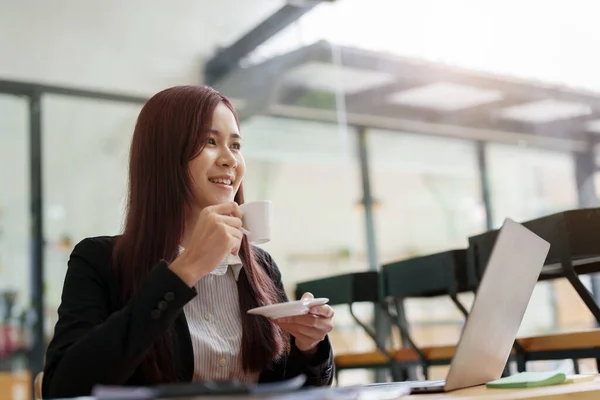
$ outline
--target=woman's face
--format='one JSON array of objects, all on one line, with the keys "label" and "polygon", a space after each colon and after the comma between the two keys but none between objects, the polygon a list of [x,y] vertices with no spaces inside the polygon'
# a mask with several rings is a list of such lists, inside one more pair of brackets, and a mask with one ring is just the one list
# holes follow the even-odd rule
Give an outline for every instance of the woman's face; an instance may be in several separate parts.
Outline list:
[{"label": "woman's face", "polygon": [[201,209],[208,206],[232,201],[239,188],[245,172],[245,162],[241,152],[241,138],[234,115],[225,104],[221,103],[214,109],[211,131],[203,149],[199,155],[190,162],[189,166],[194,184],[194,194],[197,206]]}]

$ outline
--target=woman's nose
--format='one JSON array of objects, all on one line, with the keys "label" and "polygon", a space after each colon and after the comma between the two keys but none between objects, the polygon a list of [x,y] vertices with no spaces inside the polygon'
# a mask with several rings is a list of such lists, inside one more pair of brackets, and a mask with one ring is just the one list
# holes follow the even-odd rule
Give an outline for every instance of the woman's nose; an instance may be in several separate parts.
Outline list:
[{"label": "woman's nose", "polygon": [[229,149],[224,149],[220,152],[218,160],[218,164],[222,166],[232,167],[236,167],[237,166],[237,162],[235,157]]}]

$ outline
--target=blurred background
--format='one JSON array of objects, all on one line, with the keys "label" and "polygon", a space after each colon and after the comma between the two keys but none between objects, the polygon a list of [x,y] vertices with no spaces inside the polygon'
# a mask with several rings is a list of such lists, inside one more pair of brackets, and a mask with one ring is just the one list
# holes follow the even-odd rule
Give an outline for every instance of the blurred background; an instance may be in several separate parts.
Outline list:
[{"label": "blurred background", "polygon": [[[244,182],[247,200],[272,199],[275,209],[273,240],[264,246],[278,263],[291,297],[297,282],[358,271],[377,270],[382,264],[469,245],[467,237],[500,227],[505,217],[523,221],[562,211],[597,206],[597,145],[600,129],[600,58],[592,51],[600,46],[599,3],[594,0],[297,0],[179,0],[80,1],[0,0],[0,317],[0,370],[40,372],[45,348],[52,335],[69,254],[75,244],[87,236],[119,234],[123,220],[129,143],[137,115],[146,98],[165,87],[182,84],[210,84],[232,99],[239,112],[248,172]],[[519,334],[530,335],[594,328],[596,321],[564,278],[538,283]],[[462,316],[446,297],[407,300],[405,313],[417,342],[424,345],[455,344],[462,326]],[[373,350],[376,345],[343,307],[337,307],[336,327],[331,336],[335,353]],[[359,369],[340,374],[339,385],[377,380],[372,371]],[[580,278],[593,294],[600,294],[593,274]],[[372,306],[365,304],[356,310],[367,321],[372,319]],[[558,368],[564,361],[547,361],[541,368]],[[583,363],[581,369],[597,371],[594,363]],[[474,295],[467,293],[460,297],[468,304]],[[438,376],[444,376],[447,367],[439,367]]]}]

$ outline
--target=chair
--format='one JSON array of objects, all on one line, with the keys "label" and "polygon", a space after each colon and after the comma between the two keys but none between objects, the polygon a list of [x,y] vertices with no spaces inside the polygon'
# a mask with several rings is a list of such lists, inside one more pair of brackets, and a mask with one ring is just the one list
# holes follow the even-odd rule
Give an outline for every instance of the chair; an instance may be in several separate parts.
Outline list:
[{"label": "chair", "polygon": [[392,302],[395,315],[389,315],[396,318],[393,322],[398,328],[407,346],[396,351],[394,358],[395,363],[413,363],[417,361],[421,365],[425,379],[428,379],[428,367],[434,365],[445,365],[450,364],[455,346],[436,346],[420,349],[412,339],[408,326],[404,326],[403,321],[398,318],[403,309],[405,300],[409,298],[424,298],[438,296],[449,296],[466,320],[468,312],[458,299],[457,294],[475,289],[469,286],[467,256],[468,251],[464,249],[457,249],[414,258],[388,264],[382,266],[383,283],[386,302]]},{"label": "chair", "polygon": [[[578,274],[584,274],[600,272],[600,242],[597,237],[600,232],[600,208],[573,210],[559,213],[524,222],[524,226],[551,244],[550,249],[540,276],[540,280],[546,280],[566,277],[570,282],[599,324],[600,324],[600,308],[579,278]],[[470,284],[476,287],[483,274],[499,231],[493,230],[467,238],[471,249],[471,262],[476,266],[470,276]]]}]

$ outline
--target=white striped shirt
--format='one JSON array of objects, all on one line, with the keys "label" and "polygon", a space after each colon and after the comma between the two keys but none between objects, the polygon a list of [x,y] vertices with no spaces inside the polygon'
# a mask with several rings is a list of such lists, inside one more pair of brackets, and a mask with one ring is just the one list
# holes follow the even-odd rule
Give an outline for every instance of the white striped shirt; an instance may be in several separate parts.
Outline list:
[{"label": "white striped shirt", "polygon": [[194,381],[219,381],[236,380],[247,383],[256,383],[259,377],[259,373],[247,373],[243,371],[241,351],[242,325],[238,297],[237,279],[242,267],[242,263],[239,257],[229,255],[218,268],[197,282],[195,288],[198,294],[195,298],[184,306],[184,311],[188,324],[194,352]]}]

